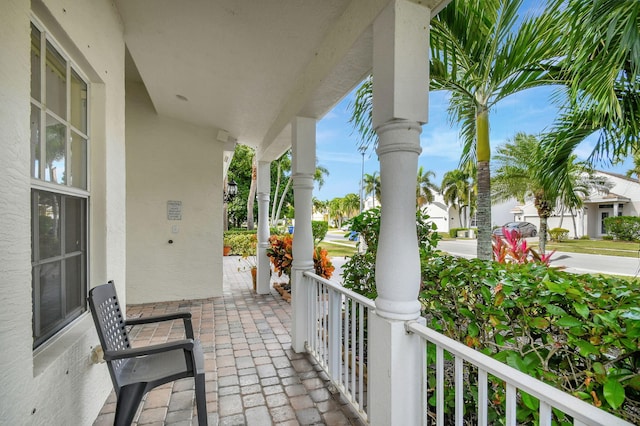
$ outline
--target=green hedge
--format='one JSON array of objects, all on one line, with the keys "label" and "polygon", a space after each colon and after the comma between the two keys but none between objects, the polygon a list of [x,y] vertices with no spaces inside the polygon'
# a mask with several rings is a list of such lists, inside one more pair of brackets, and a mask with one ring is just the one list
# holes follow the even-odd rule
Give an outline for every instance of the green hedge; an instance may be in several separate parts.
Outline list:
[{"label": "green hedge", "polygon": [[[635,409],[640,401],[640,294],[637,281],[631,282],[622,279],[570,274],[537,264],[502,264],[442,255],[433,257],[422,265],[423,289],[420,296],[428,326],[535,377],[636,424],[640,422],[639,412]],[[537,400],[523,396],[518,409],[519,422],[530,424],[537,422]],[[496,405],[494,415],[500,415],[500,407]]]},{"label": "green hedge", "polygon": [[231,247],[231,255],[251,256],[256,255],[257,236],[256,231],[247,232],[225,231],[223,239],[223,245]]},{"label": "green hedge", "polygon": [[604,219],[604,224],[606,232],[610,234],[619,240],[628,241],[635,241],[640,239],[640,217],[626,216],[619,216],[615,217],[608,217]]},{"label": "green hedge", "polygon": [[568,236],[569,232],[569,230],[562,228],[554,228],[548,231],[551,241],[561,242],[566,240]]}]

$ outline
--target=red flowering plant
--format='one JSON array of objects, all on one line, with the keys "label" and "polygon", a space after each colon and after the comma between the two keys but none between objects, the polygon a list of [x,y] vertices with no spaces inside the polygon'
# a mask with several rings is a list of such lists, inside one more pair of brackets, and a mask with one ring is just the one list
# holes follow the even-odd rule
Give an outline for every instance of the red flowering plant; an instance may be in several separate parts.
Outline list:
[{"label": "red flowering plant", "polygon": [[532,262],[541,263],[549,267],[552,255],[555,253],[555,250],[547,254],[541,254],[532,248],[528,246],[527,242],[516,229],[510,230],[504,227],[502,228],[503,238],[497,235],[493,235],[493,254],[494,260],[500,263],[511,263],[524,264]]},{"label": "red flowering plant", "polygon": [[[291,268],[293,260],[292,247],[293,237],[290,235],[272,235],[269,239],[270,247],[266,249],[266,253],[274,267],[274,269],[280,277],[283,273],[290,277],[291,275]],[[315,247],[313,255],[315,273],[324,278],[330,278],[335,269],[330,260],[326,249]]]}]

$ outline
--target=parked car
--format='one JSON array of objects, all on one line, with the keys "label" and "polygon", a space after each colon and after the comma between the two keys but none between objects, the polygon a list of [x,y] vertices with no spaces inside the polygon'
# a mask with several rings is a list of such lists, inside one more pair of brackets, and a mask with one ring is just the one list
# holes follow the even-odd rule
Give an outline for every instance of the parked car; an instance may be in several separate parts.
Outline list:
[{"label": "parked car", "polygon": [[503,236],[503,228],[510,230],[517,230],[522,237],[533,237],[537,236],[537,230],[536,226],[528,222],[509,222],[500,227],[493,230],[493,235],[499,236]]}]

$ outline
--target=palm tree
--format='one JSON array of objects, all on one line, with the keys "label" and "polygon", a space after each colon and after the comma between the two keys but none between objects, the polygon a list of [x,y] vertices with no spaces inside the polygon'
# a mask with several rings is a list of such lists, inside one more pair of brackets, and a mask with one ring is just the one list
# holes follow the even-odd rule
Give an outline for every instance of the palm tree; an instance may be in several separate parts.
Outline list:
[{"label": "palm tree", "polygon": [[[451,91],[449,114],[452,121],[460,124],[463,147],[461,162],[462,168],[476,168],[477,196],[478,245],[477,254],[479,259],[490,259],[492,254],[491,239],[491,210],[489,113],[493,106],[508,96],[530,88],[553,83],[546,64],[559,56],[559,44],[555,42],[561,39],[558,26],[553,23],[560,4],[551,5],[539,17],[526,17],[520,21],[518,14],[522,0],[454,0],[431,21],[431,37],[430,41],[431,57],[431,89]],[[371,81],[367,80],[357,93],[357,97],[352,107],[352,123],[364,138],[362,144],[369,144],[373,139],[371,131],[363,131],[370,123]]]},{"label": "palm tree", "polygon": [[613,162],[637,150],[640,145],[640,4],[637,0],[569,0],[562,19],[558,19],[558,25],[567,35],[569,47],[563,54],[557,78],[566,82],[568,89],[568,99],[560,117],[551,132],[546,135],[542,142],[547,154],[545,160],[551,164],[550,171],[546,177],[550,182],[560,186],[568,177],[566,166],[569,157],[584,139],[594,134],[599,136],[590,160],[606,159]]},{"label": "palm tree", "polygon": [[[518,133],[513,140],[498,148],[495,160],[498,166],[492,181],[493,189],[492,197],[497,202],[515,198],[523,204],[526,198],[532,197],[540,219],[539,240],[540,251],[544,254],[547,240],[547,221],[558,203],[567,203],[569,207],[575,207],[581,203],[580,192],[582,191],[576,183],[582,170],[578,162],[572,165],[572,178],[566,181],[566,185],[559,189],[554,186],[548,185],[545,180],[538,177],[545,174],[545,170],[539,170],[545,163],[539,159],[546,154],[535,136]],[[581,193],[586,196],[586,191]]]},{"label": "palm tree", "polygon": [[431,181],[431,178],[435,178],[435,173],[430,170],[424,170],[422,165],[420,166],[417,173],[416,199],[418,207],[421,207],[434,201],[434,191],[438,193],[439,189],[438,186]]},{"label": "palm tree", "polygon": [[349,193],[344,196],[342,200],[342,210],[349,219],[354,216],[359,212],[360,206],[360,199],[358,195],[354,193]]},{"label": "palm tree", "polygon": [[381,204],[381,185],[380,176],[376,170],[371,174],[365,174],[363,179],[364,183],[364,190],[365,194],[372,194],[373,198],[373,207],[375,207],[375,202],[376,198]]},{"label": "palm tree", "polygon": [[633,155],[633,168],[629,170],[627,170],[626,175],[626,176],[631,178],[635,175],[638,180],[640,180],[640,151],[636,151]]},{"label": "palm tree", "polygon": [[341,227],[344,215],[343,204],[343,198],[338,197],[333,199],[328,202],[328,208],[329,216],[335,223],[337,228]]},{"label": "palm tree", "polygon": [[[293,180],[293,175],[289,174],[286,184],[280,196],[279,202],[275,203],[275,198],[272,208],[272,214],[271,223],[275,225],[280,217],[285,200],[291,188]],[[277,160],[278,174],[277,182],[275,192],[275,196],[278,197],[278,190],[280,185],[281,173],[283,171],[290,171],[291,165],[291,161],[290,156],[291,152],[290,150]],[[327,169],[316,162],[316,168],[314,172],[314,179],[318,184],[319,188],[321,188],[325,182],[324,177],[330,174]],[[277,204],[277,211],[276,208],[276,204]]]},{"label": "palm tree", "polygon": [[[452,205],[457,210],[459,215],[462,217],[462,208],[466,207],[466,217],[470,218],[473,211],[473,199],[471,179],[471,174],[459,169],[455,169],[444,174],[441,186],[443,195],[444,202],[448,205]],[[470,228],[470,223],[466,223],[466,227]]]}]

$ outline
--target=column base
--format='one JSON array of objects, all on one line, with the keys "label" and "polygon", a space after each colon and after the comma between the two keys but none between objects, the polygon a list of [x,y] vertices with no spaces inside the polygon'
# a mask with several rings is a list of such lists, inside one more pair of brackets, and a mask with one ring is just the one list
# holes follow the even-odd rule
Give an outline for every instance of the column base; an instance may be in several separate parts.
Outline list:
[{"label": "column base", "polygon": [[404,321],[409,320],[413,320],[420,317],[421,306],[419,300],[405,301],[385,300],[379,296],[375,301],[377,315],[383,318],[394,320],[399,320]]},{"label": "column base", "polygon": [[423,421],[422,399],[426,364],[426,351],[422,339],[417,335],[407,333],[405,329],[405,321],[395,321],[382,318],[375,311],[369,318],[370,329],[369,336],[369,386],[370,396],[369,405],[370,409],[369,413],[370,425],[375,426],[401,425],[405,426],[422,425]]}]

